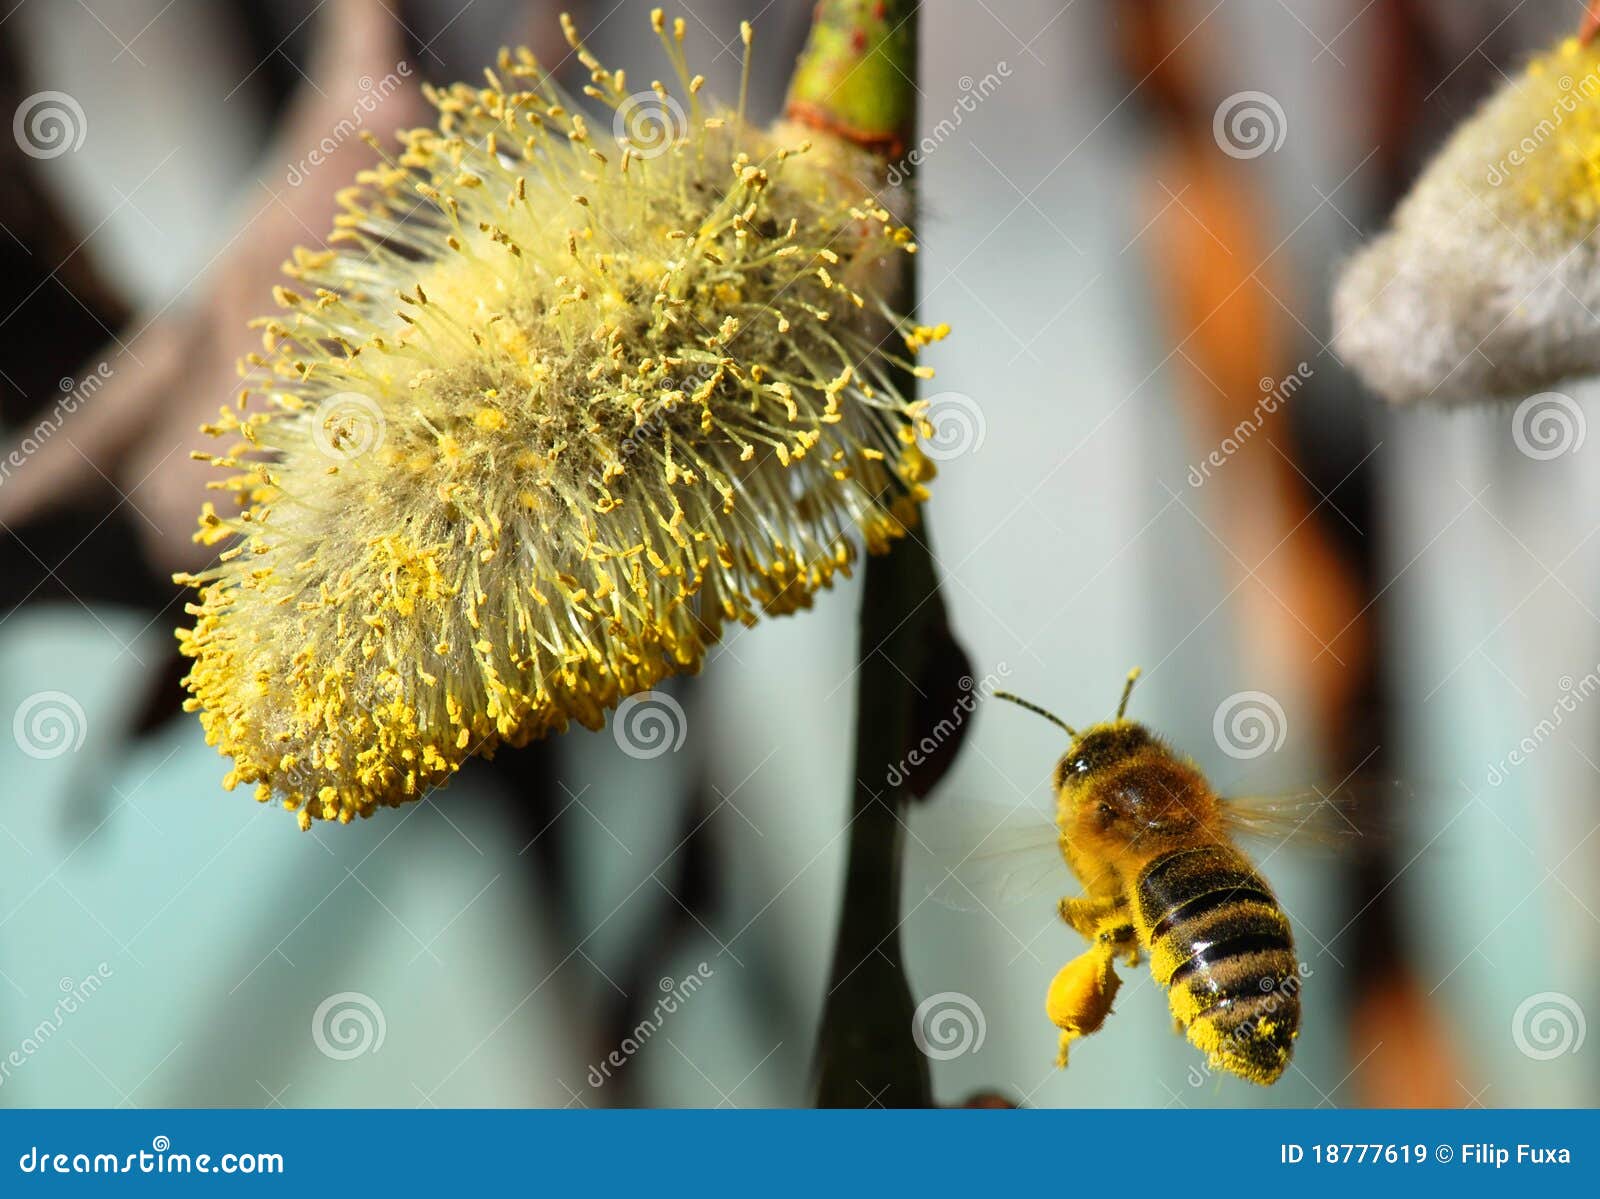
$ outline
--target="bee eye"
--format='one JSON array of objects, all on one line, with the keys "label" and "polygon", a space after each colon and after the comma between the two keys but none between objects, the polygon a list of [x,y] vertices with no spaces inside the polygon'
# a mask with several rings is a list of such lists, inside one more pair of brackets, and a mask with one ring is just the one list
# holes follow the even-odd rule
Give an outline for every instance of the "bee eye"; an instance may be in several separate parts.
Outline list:
[{"label": "bee eye", "polygon": [[1114,817],[1115,813],[1113,808],[1110,804],[1102,802],[1098,806],[1099,815],[1105,820],[1109,822]]},{"label": "bee eye", "polygon": [[1081,778],[1093,772],[1096,765],[1096,758],[1090,752],[1080,752],[1072,756],[1064,756],[1057,764],[1055,779],[1057,788],[1065,785],[1074,778]]}]

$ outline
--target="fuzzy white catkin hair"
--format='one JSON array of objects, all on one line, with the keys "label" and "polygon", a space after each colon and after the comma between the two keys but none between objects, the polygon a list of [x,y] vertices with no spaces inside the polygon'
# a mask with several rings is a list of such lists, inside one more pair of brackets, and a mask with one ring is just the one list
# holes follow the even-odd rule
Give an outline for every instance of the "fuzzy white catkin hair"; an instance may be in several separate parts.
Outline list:
[{"label": "fuzzy white catkin hair", "polygon": [[1592,236],[1600,213],[1600,51],[1571,39],[1532,63],[1523,76],[1504,86],[1452,135],[1393,214],[1391,228],[1356,254],[1342,272],[1333,297],[1336,352],[1374,389],[1395,403],[1426,401],[1444,404],[1526,396],[1569,378],[1600,372],[1600,246]]}]

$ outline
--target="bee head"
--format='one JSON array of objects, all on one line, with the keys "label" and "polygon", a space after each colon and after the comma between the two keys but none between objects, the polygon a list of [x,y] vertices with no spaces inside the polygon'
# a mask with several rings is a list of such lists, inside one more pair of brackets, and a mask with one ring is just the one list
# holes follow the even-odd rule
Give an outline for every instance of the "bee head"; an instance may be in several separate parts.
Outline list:
[{"label": "bee head", "polygon": [[1175,839],[1191,835],[1207,821],[1209,791],[1195,766],[1179,759],[1142,724],[1123,717],[1139,671],[1130,672],[1114,717],[1078,731],[1043,709],[1002,691],[993,693],[1044,716],[1067,732],[1072,741],[1054,769],[1053,782],[1058,801],[1057,820],[1065,839],[1077,845],[1098,845],[1101,852],[1147,837]]},{"label": "bee head", "polygon": [[1068,788],[1095,783],[1097,775],[1114,766],[1125,763],[1132,754],[1154,743],[1154,739],[1144,725],[1131,721],[1118,720],[1095,725],[1077,735],[1056,766],[1053,781],[1055,791],[1059,793]]},{"label": "bee head", "polygon": [[1091,727],[1076,739],[1056,767],[1054,781],[1059,804],[1058,820],[1067,834],[1088,844],[1096,840],[1124,843],[1143,837],[1176,836],[1195,828],[1200,810],[1193,795],[1193,768],[1174,759],[1169,750],[1142,724],[1119,720]]},{"label": "bee head", "polygon": [[1058,795],[1067,788],[1092,782],[1096,773],[1115,763],[1122,761],[1142,747],[1152,744],[1154,740],[1144,725],[1123,719],[1133,687],[1141,672],[1136,667],[1128,674],[1118,707],[1112,720],[1094,725],[1080,732],[1043,708],[1007,692],[995,691],[995,696],[1017,704],[1049,720],[1065,731],[1072,739],[1069,749],[1057,764],[1053,780]]}]

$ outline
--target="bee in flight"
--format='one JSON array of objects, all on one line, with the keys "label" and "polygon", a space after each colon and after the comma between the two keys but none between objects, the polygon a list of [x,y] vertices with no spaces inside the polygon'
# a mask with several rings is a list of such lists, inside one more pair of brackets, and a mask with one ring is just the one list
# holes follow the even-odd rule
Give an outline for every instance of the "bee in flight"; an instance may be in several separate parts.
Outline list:
[{"label": "bee in flight", "polygon": [[1071,1041],[1098,1030],[1111,1008],[1120,980],[1113,969],[1116,957],[1135,965],[1147,954],[1153,979],[1166,991],[1175,1022],[1212,1065],[1264,1086],[1277,1081],[1289,1064],[1300,1021],[1300,972],[1288,920],[1270,889],[1233,841],[1233,832],[1251,831],[1250,814],[1216,795],[1198,768],[1125,714],[1138,671],[1129,674],[1114,718],[1077,731],[1046,710],[1006,692],[993,693],[1053,721],[1072,739],[1053,774],[1060,852],[1084,888],[1084,896],[1060,901],[1060,917],[1091,944],[1053,980],[1045,1007],[1061,1031],[1058,1065],[1064,1066]]}]

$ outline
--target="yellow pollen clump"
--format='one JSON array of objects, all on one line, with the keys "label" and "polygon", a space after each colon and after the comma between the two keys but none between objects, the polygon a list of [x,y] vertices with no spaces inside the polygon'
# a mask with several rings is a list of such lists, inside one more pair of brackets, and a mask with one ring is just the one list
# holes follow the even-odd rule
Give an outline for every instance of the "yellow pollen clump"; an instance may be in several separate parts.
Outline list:
[{"label": "yellow pollen clump", "polygon": [[1496,132],[1506,140],[1497,159],[1489,168],[1485,196],[1492,204],[1504,195],[1507,219],[1546,222],[1568,232],[1587,233],[1600,217],[1600,45],[1585,45],[1570,37],[1548,53],[1532,61],[1499,119]]},{"label": "yellow pollen clump", "polygon": [[596,98],[615,114],[591,126],[528,51],[502,52],[486,83],[429,90],[439,126],[403,132],[400,145],[341,194],[330,251],[296,251],[252,364],[268,377],[211,424],[238,514],[203,509],[199,541],[234,544],[209,570],[179,579],[199,588],[179,646],[194,661],[186,682],[210,742],[233,761],[228,778],[312,821],[357,817],[424,796],[470,757],[579,724],[597,728],[620,699],[698,666],[726,623],[797,610],[851,566],[859,544],[880,552],[908,529],[933,468],[914,446],[917,409],[895,388],[915,353],[947,330],[907,324],[890,306],[911,237],[874,194],[878,164],[810,131],[750,126],[741,111],[710,110],[682,57],[682,24],[658,24],[679,84],[630,95],[621,74],[604,69],[563,22]]},{"label": "yellow pollen clump", "polygon": [[1064,966],[1054,978],[1047,992],[1046,1011],[1053,1024],[1062,1030],[1057,1061],[1057,1067],[1066,1067],[1071,1042],[1099,1030],[1110,1011],[1121,982],[1113,967],[1114,947],[1110,940],[1101,940]]}]

